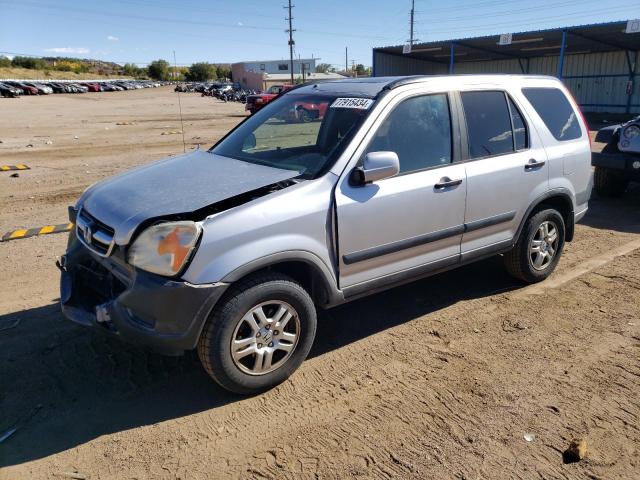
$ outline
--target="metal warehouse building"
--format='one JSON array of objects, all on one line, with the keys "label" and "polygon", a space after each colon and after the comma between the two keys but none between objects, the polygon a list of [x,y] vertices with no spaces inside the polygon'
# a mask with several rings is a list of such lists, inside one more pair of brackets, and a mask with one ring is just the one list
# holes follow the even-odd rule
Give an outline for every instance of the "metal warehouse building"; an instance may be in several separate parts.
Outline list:
[{"label": "metal warehouse building", "polygon": [[416,44],[409,49],[405,46],[380,47],[373,50],[373,76],[384,76],[424,74],[438,74],[507,73],[552,75],[562,79],[572,92],[584,111],[624,113],[640,113],[640,74],[638,67],[640,44],[640,21],[635,20],[536,31]]}]

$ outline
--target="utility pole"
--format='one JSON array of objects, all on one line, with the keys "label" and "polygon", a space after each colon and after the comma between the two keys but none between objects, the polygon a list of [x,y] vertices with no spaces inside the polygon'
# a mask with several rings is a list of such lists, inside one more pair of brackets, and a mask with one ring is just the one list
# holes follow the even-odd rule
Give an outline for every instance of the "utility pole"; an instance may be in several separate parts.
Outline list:
[{"label": "utility pole", "polygon": [[345,72],[348,72],[348,47],[345,47]]},{"label": "utility pole", "polygon": [[289,33],[289,41],[288,41],[290,53],[290,76],[292,86],[294,83],[294,64],[293,49],[295,43],[293,39],[293,34],[294,30],[292,24],[293,17],[292,16],[292,8],[294,7],[291,2],[291,0],[288,0],[288,6],[282,7],[288,10],[288,18],[285,20],[288,20],[289,28],[286,32]]},{"label": "utility pole", "polygon": [[411,47],[413,47],[414,37],[414,1],[416,0],[412,0],[412,5],[410,13],[410,38],[409,42]]}]

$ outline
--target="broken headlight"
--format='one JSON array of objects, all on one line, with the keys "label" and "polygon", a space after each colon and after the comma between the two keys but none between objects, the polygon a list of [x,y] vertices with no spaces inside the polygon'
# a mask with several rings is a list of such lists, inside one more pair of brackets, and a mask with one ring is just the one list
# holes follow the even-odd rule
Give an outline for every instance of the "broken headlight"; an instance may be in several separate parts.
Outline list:
[{"label": "broken headlight", "polygon": [[175,276],[183,269],[194,250],[200,235],[201,229],[200,225],[190,221],[161,223],[150,227],[141,233],[131,246],[128,253],[128,262],[132,265],[143,270],[165,276]]}]

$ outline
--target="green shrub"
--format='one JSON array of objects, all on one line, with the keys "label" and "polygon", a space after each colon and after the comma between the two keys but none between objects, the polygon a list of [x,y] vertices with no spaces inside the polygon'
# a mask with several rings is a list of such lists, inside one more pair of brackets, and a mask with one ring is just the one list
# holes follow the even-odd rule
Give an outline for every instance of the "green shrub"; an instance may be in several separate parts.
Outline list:
[{"label": "green shrub", "polygon": [[218,78],[217,77],[217,71],[216,66],[205,62],[198,62],[200,63],[195,63],[190,66],[188,71],[186,74],[186,79],[190,81],[206,81]]},{"label": "green shrub", "polygon": [[165,81],[169,79],[169,63],[165,60],[160,59],[150,63],[147,69],[148,70],[148,74],[152,79]]}]

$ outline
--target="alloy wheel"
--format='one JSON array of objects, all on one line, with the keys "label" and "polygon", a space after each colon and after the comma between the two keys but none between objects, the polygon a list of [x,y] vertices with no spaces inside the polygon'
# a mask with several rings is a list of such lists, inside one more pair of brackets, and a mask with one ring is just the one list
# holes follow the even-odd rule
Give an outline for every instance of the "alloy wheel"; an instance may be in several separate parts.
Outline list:
[{"label": "alloy wheel", "polygon": [[539,226],[530,243],[529,250],[529,256],[532,267],[538,271],[546,269],[552,262],[555,257],[558,248],[559,238],[557,225],[552,221],[545,221]]},{"label": "alloy wheel", "polygon": [[234,331],[231,342],[231,354],[235,366],[243,372],[250,375],[262,375],[272,372],[285,364],[296,348],[300,334],[300,321],[296,310],[286,302],[275,300],[261,303],[248,311],[239,321]]}]

